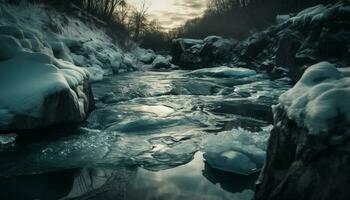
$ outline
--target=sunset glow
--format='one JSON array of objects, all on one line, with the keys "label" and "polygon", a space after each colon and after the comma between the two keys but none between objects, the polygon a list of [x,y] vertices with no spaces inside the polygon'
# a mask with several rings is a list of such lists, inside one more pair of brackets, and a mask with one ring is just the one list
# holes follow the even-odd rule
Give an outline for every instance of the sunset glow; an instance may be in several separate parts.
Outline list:
[{"label": "sunset glow", "polygon": [[[207,0],[148,0],[149,6],[148,12],[148,16],[150,20],[157,20],[162,27],[166,30],[170,30],[170,29],[178,27],[184,24],[187,20],[199,17],[204,13],[207,4]],[[132,6],[139,6],[141,0],[128,0]]]}]

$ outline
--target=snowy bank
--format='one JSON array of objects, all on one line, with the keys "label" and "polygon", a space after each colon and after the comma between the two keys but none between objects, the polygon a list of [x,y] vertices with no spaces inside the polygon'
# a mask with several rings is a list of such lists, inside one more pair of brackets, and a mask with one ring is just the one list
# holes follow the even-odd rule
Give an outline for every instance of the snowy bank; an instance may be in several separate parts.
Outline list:
[{"label": "snowy bank", "polygon": [[[84,12],[78,13],[79,18],[71,16],[57,11],[52,8],[40,4],[34,5],[25,3],[19,6],[13,6],[4,3],[0,5],[0,25],[3,26],[2,31],[19,32],[24,31],[26,35],[26,39],[19,42],[25,47],[39,49],[39,44],[35,41],[39,41],[47,50],[45,53],[56,58],[70,62],[77,66],[85,68],[90,72],[91,81],[99,81],[106,75],[135,70],[135,66],[136,58],[125,52],[119,47],[113,39],[106,34],[106,30],[102,27],[97,27],[92,21],[84,18]],[[81,17],[84,21],[80,20]]]}]

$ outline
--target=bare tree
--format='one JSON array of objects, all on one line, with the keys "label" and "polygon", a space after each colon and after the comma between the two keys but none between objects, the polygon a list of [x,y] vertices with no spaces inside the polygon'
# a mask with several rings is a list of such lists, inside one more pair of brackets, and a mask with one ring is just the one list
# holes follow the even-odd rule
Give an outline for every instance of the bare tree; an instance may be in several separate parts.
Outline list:
[{"label": "bare tree", "polygon": [[134,8],[131,14],[129,21],[129,26],[132,32],[132,35],[135,40],[138,40],[142,31],[146,28],[147,24],[147,20],[146,15],[148,10],[150,6],[150,4],[148,0],[142,0],[140,6]]}]

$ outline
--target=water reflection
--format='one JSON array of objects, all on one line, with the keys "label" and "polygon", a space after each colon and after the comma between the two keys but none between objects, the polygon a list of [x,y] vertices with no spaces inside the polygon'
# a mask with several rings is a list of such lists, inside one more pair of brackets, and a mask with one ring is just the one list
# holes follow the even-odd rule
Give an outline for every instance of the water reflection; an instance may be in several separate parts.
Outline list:
[{"label": "water reflection", "polygon": [[68,194],[73,185],[75,174],[80,171],[73,169],[71,170],[65,170],[57,172],[53,172],[44,174],[38,174],[21,176],[9,178],[4,178],[0,179],[0,193],[1,199],[8,200],[26,200],[37,199],[44,200],[59,199],[64,196]]},{"label": "water reflection", "polygon": [[[208,166],[204,164],[202,152],[195,153],[194,159],[190,163],[171,169],[155,172],[148,171],[143,169],[139,169],[135,180],[132,184],[128,194],[128,199],[143,199],[147,200],[156,199],[171,199],[175,200],[190,199],[221,199],[223,200],[228,199],[232,200],[237,199],[243,200],[247,199],[251,199],[254,191],[243,189],[246,186],[239,186],[234,184],[230,185],[225,183],[229,180],[217,179],[216,171],[210,171],[208,174]],[[218,181],[215,183],[210,181],[206,177],[208,177],[213,180]],[[225,187],[230,187],[234,187],[227,190]],[[219,182],[224,180],[223,185]],[[229,190],[236,192],[237,193],[231,193]],[[233,176],[228,176],[231,178],[236,178]],[[207,176],[203,176],[203,174],[207,174]],[[254,185],[254,179],[252,183]],[[222,185],[226,186],[221,187]]]},{"label": "water reflection", "polygon": [[254,190],[255,188],[255,182],[257,179],[260,173],[256,173],[248,176],[244,175],[231,173],[215,169],[209,166],[209,164],[205,163],[205,167],[203,171],[203,176],[205,176],[208,180],[214,184],[219,184],[221,188],[225,190],[230,192],[235,193],[241,192],[247,189]]},{"label": "water reflection", "polygon": [[204,162],[202,153],[198,152],[190,163],[171,169],[154,172],[139,168],[88,168],[65,170],[57,172],[52,172],[43,174],[29,175],[0,179],[0,193],[3,199],[13,200],[42,199],[40,200],[53,199],[118,199],[137,200],[141,199],[146,200],[156,199],[161,200],[204,199],[212,200],[216,199],[229,200],[247,200],[252,198],[253,191],[247,189],[252,189],[256,176],[240,176],[212,169]]}]

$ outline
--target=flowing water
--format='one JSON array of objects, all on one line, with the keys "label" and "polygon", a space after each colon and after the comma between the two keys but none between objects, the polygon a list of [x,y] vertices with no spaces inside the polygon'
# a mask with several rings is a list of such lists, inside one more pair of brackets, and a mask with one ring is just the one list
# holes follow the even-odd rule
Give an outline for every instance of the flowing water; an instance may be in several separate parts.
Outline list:
[{"label": "flowing water", "polygon": [[96,100],[96,107],[85,122],[78,127],[57,127],[53,130],[39,131],[19,136],[15,143],[0,146],[0,195],[6,199],[251,199],[258,170],[262,165],[269,131],[272,123],[271,105],[276,103],[279,95],[289,87],[289,81],[284,79],[272,81],[264,74],[241,76],[212,76],[208,74],[196,74],[180,70],[168,72],[141,71],[118,75],[92,85]]}]

